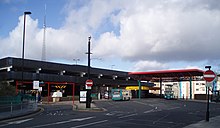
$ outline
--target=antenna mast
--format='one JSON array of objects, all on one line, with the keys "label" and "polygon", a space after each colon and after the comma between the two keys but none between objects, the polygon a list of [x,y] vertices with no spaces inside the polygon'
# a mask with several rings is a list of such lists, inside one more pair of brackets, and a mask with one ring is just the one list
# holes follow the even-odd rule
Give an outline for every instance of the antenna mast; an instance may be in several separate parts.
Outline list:
[{"label": "antenna mast", "polygon": [[44,19],[43,28],[44,30],[43,35],[43,39],[42,52],[42,56],[41,60],[44,61],[46,61],[46,3],[45,6],[45,12]]}]

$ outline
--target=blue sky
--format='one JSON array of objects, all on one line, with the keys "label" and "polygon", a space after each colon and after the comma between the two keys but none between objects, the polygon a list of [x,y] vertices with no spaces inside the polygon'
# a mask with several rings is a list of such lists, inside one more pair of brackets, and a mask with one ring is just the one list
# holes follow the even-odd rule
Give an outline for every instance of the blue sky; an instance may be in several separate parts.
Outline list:
[{"label": "blue sky", "polygon": [[32,13],[31,17],[34,19],[38,19],[39,21],[38,27],[42,27],[43,25],[43,20],[45,12],[45,5],[46,3],[47,22],[50,23],[49,25],[54,28],[58,28],[61,27],[63,20],[61,19],[65,18],[65,14],[62,14],[62,9],[66,2],[65,0],[56,0],[56,2],[55,2],[52,0],[1,0],[0,3],[0,7],[2,11],[0,12],[1,18],[6,20],[1,20],[1,23],[0,28],[5,31],[0,31],[1,37],[4,36],[8,36],[9,32],[15,28],[18,23],[18,17],[22,15],[24,11],[31,11]]},{"label": "blue sky", "polygon": [[125,0],[55,0],[0,0],[0,47],[5,49],[0,50],[0,58],[9,56],[16,57],[21,57],[22,38],[23,26],[23,11],[32,11],[31,15],[27,16],[26,25],[26,34],[25,57],[29,59],[41,60],[43,36],[43,23],[45,11],[45,3],[46,5],[46,57],[47,61],[71,64],[75,64],[74,59],[81,59],[77,64],[87,65],[87,48],[88,36],[92,36],[92,44],[91,48],[92,54],[92,61],[91,65],[95,67],[127,71],[144,71],[170,69],[199,68],[204,69],[205,65],[211,65],[215,71],[220,70],[219,41],[220,43],[220,4],[218,0],[160,0],[147,0],[143,1],[137,0],[132,0],[128,2]]}]

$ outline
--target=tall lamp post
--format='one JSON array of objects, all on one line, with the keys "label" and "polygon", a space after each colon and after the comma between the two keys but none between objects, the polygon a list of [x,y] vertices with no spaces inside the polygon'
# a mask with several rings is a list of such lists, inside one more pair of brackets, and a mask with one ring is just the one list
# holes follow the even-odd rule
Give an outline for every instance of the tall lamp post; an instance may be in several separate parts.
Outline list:
[{"label": "tall lamp post", "polygon": [[26,24],[25,26],[26,22],[26,15],[30,15],[32,13],[28,11],[25,11],[24,14],[24,22],[23,35],[23,41],[22,54],[22,86],[23,84],[23,77],[24,63],[24,53],[25,39],[25,28]]},{"label": "tall lamp post", "polygon": [[74,62],[75,60],[75,65],[77,65],[77,62],[81,60],[79,59],[73,59]]},{"label": "tall lamp post", "polygon": [[[206,117],[206,121],[209,121],[209,86],[206,85],[207,87],[206,86],[207,90],[207,96],[208,94],[207,99],[207,104]],[[206,70],[208,68],[209,71],[211,68],[211,66],[205,66]],[[206,83],[207,85],[207,82]]]},{"label": "tall lamp post", "polygon": [[[90,60],[91,62],[90,56],[91,52],[90,51],[90,47],[91,41],[90,43],[91,37],[90,35],[88,38],[88,68],[87,66],[88,70],[87,68],[88,72],[87,70],[88,74],[88,81],[90,78]],[[91,106],[91,89],[87,89],[86,103],[86,108],[90,108]]]}]

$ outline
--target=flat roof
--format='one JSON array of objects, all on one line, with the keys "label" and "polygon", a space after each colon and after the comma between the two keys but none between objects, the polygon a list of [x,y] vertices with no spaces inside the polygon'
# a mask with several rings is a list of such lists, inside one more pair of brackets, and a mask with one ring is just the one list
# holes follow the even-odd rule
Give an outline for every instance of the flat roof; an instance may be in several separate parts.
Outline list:
[{"label": "flat roof", "polygon": [[173,76],[173,78],[180,77],[186,77],[199,76],[203,76],[204,71],[199,69],[178,69],[176,70],[160,70],[156,71],[140,72],[131,72],[127,73],[130,74],[128,75],[136,79],[145,79],[150,80],[154,78],[161,78],[168,77],[172,78]]}]

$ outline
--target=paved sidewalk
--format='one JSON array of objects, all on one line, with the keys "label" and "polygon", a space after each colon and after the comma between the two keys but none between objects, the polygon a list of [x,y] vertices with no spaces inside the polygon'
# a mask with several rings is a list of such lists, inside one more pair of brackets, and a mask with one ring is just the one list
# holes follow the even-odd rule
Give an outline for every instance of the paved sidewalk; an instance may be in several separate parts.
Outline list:
[{"label": "paved sidewalk", "polygon": [[103,108],[99,108],[94,104],[96,103],[92,102],[90,108],[86,108],[86,103],[81,103],[77,100],[78,101],[74,101],[74,106],[72,101],[64,101],[52,103],[52,104],[57,105],[69,105],[73,106],[73,110],[78,111],[105,111],[105,109]]},{"label": "paved sidewalk", "polygon": [[218,117],[213,117],[209,119],[209,122],[208,122],[204,120],[194,124],[189,125],[183,128],[219,128],[220,126],[219,127],[220,123],[220,116],[216,116]]}]

